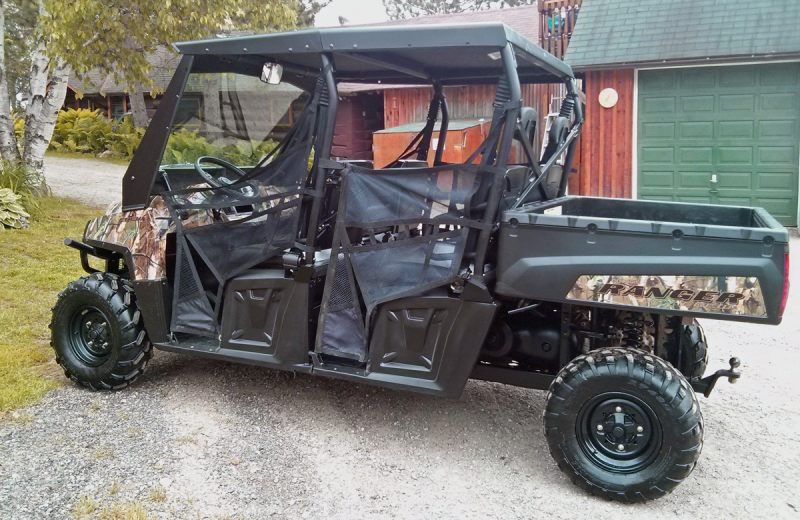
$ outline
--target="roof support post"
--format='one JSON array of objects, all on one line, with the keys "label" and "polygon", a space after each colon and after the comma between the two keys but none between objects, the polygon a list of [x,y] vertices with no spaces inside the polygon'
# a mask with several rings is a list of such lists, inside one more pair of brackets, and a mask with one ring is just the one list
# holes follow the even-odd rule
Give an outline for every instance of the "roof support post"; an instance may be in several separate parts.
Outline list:
[{"label": "roof support post", "polygon": [[145,133],[139,146],[130,163],[123,179],[122,192],[122,207],[123,211],[143,209],[147,207],[158,170],[168,139],[175,114],[177,110],[180,98],[191,70],[194,56],[184,54],[163,96],[158,108]]},{"label": "roof support post", "polygon": [[332,58],[328,53],[320,54],[322,65],[322,79],[326,86],[324,91],[327,95],[323,96],[318,107],[317,126],[314,151],[315,155],[314,164],[315,168],[313,189],[315,193],[312,203],[306,237],[306,246],[310,248],[306,261],[306,265],[313,265],[318,223],[326,177],[329,169],[322,166],[322,162],[330,159],[333,137],[335,129],[336,117],[338,106],[338,92],[334,75]]},{"label": "roof support post", "polygon": [[[508,86],[508,98],[505,102],[503,130],[499,140],[499,149],[493,165],[498,169],[505,169],[507,166],[521,106],[521,87],[516,67],[516,61],[512,45],[508,43],[501,50],[504,75]],[[492,182],[485,212],[485,221],[495,223],[498,218],[497,212],[504,183],[504,176],[496,173],[492,177]],[[476,281],[483,282],[483,274],[488,246],[493,229],[485,229],[480,232],[476,246],[475,271]],[[503,102],[497,98],[496,102]],[[488,149],[486,153],[491,153]]]}]

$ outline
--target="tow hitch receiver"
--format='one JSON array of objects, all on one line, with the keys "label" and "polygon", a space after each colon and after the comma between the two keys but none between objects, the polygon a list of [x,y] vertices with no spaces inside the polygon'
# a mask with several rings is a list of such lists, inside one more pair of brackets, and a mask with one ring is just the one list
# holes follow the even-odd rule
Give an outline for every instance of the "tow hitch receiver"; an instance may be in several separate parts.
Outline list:
[{"label": "tow hitch receiver", "polygon": [[732,357],[729,361],[730,369],[726,370],[719,370],[714,374],[701,379],[692,380],[691,385],[696,392],[702,392],[705,397],[708,398],[713,390],[719,378],[723,377],[727,377],[730,383],[734,383],[741,377],[740,373],[734,370],[740,366],[740,361],[738,357]]}]

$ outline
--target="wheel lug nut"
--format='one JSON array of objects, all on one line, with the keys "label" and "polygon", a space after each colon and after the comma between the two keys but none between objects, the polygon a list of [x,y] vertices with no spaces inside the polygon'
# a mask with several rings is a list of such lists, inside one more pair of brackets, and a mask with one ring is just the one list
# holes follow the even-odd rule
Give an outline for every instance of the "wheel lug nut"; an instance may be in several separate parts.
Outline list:
[{"label": "wheel lug nut", "polygon": [[619,444],[618,446],[617,444],[617,449],[620,451],[624,451],[624,446],[623,444]]},{"label": "wheel lug nut", "polygon": [[637,432],[641,433],[642,431],[643,433],[644,428],[641,426],[637,426]]},{"label": "wheel lug nut", "polygon": [[599,431],[603,431],[604,428],[602,424],[598,424],[597,426],[597,430]]},{"label": "wheel lug nut", "polygon": [[619,406],[618,405],[615,409],[615,412],[620,413],[622,412],[622,408]]},{"label": "wheel lug nut", "polygon": [[87,321],[85,325],[87,329],[88,328],[91,328],[92,324],[92,322],[91,321]]}]

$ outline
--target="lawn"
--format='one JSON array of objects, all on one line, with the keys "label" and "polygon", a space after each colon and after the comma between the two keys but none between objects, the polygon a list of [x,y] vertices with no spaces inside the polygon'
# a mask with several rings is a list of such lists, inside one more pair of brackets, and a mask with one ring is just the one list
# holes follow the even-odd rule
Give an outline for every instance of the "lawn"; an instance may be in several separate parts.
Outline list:
[{"label": "lawn", "polygon": [[69,281],[76,279],[83,273],[77,251],[62,245],[65,237],[81,237],[87,220],[100,214],[100,210],[84,206],[70,200],[52,197],[40,199],[41,209],[30,229],[0,231],[0,417],[6,411],[35,401],[48,391],[60,384],[60,369],[55,365],[53,352],[49,345],[50,310],[56,301],[58,292],[64,289]]}]

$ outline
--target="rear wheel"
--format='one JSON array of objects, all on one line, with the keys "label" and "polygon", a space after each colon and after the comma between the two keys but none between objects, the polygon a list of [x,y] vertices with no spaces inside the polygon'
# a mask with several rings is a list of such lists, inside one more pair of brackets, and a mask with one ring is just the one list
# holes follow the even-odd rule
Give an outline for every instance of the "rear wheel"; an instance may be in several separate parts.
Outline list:
[{"label": "rear wheel", "polygon": [[95,273],[70,283],[60,295],[52,313],[51,332],[51,344],[56,354],[56,360],[70,379],[92,390],[116,390],[128,386],[143,372],[152,354],[151,344],[147,338],[132,287],[129,282],[109,273]]},{"label": "rear wheel", "polygon": [[639,502],[654,499],[669,493],[691,473],[701,452],[703,427],[696,396],[684,377],[667,362],[639,350],[618,348],[595,351],[577,358],[562,370],[551,386],[544,416],[545,433],[551,452],[560,469],[568,475],[573,483],[593,494],[624,502]]},{"label": "rear wheel", "polygon": [[682,325],[680,317],[670,317],[667,325],[671,330],[664,345],[666,353],[665,357],[689,380],[702,378],[708,365],[708,351],[704,331],[697,320],[692,320],[691,325]]}]

